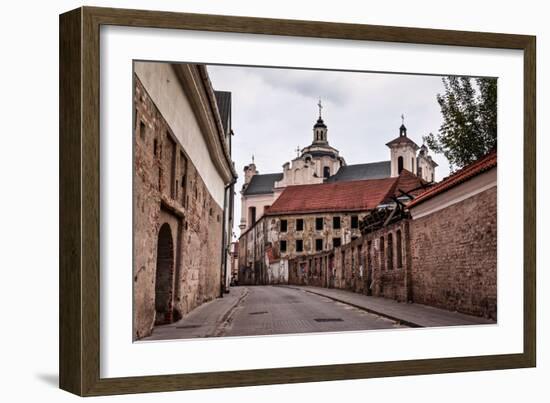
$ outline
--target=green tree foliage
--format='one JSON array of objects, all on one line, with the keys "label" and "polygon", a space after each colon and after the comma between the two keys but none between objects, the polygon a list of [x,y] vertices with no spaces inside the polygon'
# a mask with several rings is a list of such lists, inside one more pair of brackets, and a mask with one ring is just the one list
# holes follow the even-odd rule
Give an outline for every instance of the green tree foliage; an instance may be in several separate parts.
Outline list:
[{"label": "green tree foliage", "polygon": [[497,147],[497,78],[474,78],[450,76],[443,78],[445,93],[437,95],[437,101],[440,106],[443,118],[443,122],[437,134],[431,133],[423,138],[430,149],[437,153],[443,153],[451,165],[451,170],[462,167],[478,159]]}]

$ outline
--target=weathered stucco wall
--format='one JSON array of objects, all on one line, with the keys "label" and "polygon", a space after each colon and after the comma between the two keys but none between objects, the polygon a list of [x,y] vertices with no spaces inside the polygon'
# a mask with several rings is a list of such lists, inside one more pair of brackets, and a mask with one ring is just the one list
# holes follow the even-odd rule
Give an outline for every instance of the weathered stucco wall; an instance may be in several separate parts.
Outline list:
[{"label": "weathered stucco wall", "polygon": [[[220,292],[222,257],[222,226],[223,212],[194,164],[190,154],[197,153],[196,149],[187,150],[179,141],[136,75],[135,98],[136,118],[134,144],[134,337],[138,339],[150,334],[154,325],[175,321],[202,303],[218,296]],[[160,230],[169,228],[169,235]],[[220,186],[216,183],[210,186]]]}]

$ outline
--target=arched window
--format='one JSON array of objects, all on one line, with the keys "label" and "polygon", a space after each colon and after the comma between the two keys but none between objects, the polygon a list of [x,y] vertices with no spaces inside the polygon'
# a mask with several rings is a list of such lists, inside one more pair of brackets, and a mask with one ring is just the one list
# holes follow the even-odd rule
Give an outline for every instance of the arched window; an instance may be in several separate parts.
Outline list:
[{"label": "arched window", "polygon": [[387,269],[392,271],[393,267],[393,237],[392,233],[389,233],[387,237],[387,251],[386,255],[387,259]]},{"label": "arched window", "polygon": [[397,263],[397,267],[400,268],[403,266],[402,255],[402,235],[401,230],[397,230],[396,235],[396,243]]},{"label": "arched window", "polygon": [[330,167],[326,166],[323,169],[323,176],[324,178],[328,178],[330,175]]},{"label": "arched window", "polygon": [[380,240],[380,269],[383,270],[384,270],[385,266],[385,246],[384,237],[381,237]]},{"label": "arched window", "polygon": [[398,158],[397,164],[398,162],[398,173],[399,175],[402,171],[403,169],[403,158],[404,157],[400,156]]}]

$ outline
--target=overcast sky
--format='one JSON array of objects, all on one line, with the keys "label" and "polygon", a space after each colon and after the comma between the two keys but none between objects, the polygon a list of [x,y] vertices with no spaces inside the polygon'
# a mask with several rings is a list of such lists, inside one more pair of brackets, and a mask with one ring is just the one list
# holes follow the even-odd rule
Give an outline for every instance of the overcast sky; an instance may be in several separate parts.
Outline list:
[{"label": "overcast sky", "polygon": [[[232,91],[233,156],[239,177],[236,187],[236,231],[237,237],[240,217],[240,190],[243,184],[242,171],[254,155],[256,165],[260,173],[282,172],[282,165],[296,156],[296,148],[311,144],[313,137],[312,128],[318,117],[317,101],[321,98],[323,106],[322,115],[328,130],[328,143],[339,150],[347,164],[352,164],[390,160],[389,148],[385,144],[399,135],[402,114],[404,113],[408,136],[418,144],[422,145],[422,136],[430,132],[437,132],[442,121],[439,105],[436,100],[436,94],[444,92],[441,77],[355,72],[345,72],[230,66],[209,66],[208,70],[215,90]],[[444,156],[429,152],[439,165],[436,169],[436,180],[440,180],[449,173],[449,165]]]}]

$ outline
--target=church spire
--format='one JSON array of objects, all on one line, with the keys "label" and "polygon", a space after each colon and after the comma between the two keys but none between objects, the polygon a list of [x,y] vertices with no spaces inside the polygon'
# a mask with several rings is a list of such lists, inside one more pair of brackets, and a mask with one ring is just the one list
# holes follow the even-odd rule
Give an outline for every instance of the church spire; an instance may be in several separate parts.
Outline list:
[{"label": "church spire", "polygon": [[400,137],[406,137],[407,133],[406,135],[407,130],[405,125],[404,124],[404,118],[405,120],[404,114],[401,114],[402,125],[401,125],[399,130],[400,134]]},{"label": "church spire", "polygon": [[328,144],[327,135],[327,127],[324,122],[322,118],[322,110],[323,106],[320,97],[317,104],[319,111],[319,116],[317,121],[313,127],[313,144]]}]

